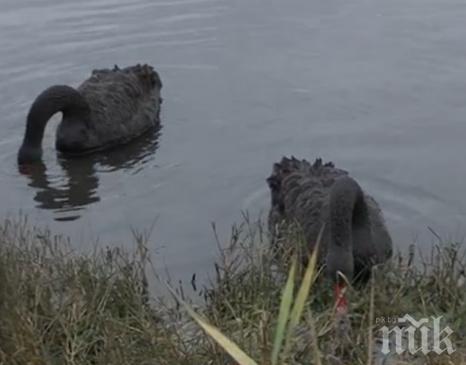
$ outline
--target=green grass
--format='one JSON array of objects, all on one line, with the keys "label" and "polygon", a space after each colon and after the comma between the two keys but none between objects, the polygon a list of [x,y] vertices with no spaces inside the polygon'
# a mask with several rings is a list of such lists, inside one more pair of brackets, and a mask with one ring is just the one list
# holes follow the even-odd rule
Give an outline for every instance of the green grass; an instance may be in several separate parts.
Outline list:
[{"label": "green grass", "polygon": [[[135,238],[134,252],[130,253],[114,248],[83,255],[72,251],[72,244],[46,230],[32,227],[25,220],[13,221],[7,220],[0,224],[0,364],[116,364],[237,364],[225,350],[225,343],[235,343],[240,351],[257,364],[365,364],[380,360],[376,352],[381,318],[398,317],[408,314],[418,318],[443,315],[444,323],[454,330],[452,339],[457,350],[453,355],[405,357],[387,364],[437,364],[466,364],[466,285],[463,280],[466,261],[462,247],[454,243],[439,243],[426,258],[397,256],[387,265],[376,269],[372,280],[366,287],[349,289],[350,311],[348,317],[342,318],[335,313],[331,288],[321,274],[314,283],[303,265],[290,269],[293,248],[301,246],[298,236],[287,238],[289,251],[271,249],[262,223],[248,221],[246,216],[246,221],[232,230],[231,237],[220,252],[212,285],[203,290],[204,303],[195,311],[196,322],[182,306],[164,304],[155,293],[148,293],[148,281],[155,280],[146,242],[140,237]],[[213,339],[221,333],[224,340],[223,345]],[[309,296],[304,288],[311,288]]]}]

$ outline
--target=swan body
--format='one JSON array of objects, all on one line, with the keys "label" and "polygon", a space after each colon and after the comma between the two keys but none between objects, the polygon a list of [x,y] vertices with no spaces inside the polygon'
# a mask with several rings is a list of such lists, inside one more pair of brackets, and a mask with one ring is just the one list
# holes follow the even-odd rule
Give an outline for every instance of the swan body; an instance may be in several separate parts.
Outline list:
[{"label": "swan body", "polygon": [[137,65],[121,69],[116,66],[112,69],[94,70],[91,76],[76,89],[65,85],[52,86],[43,91],[34,101],[28,113],[24,139],[18,154],[18,160],[20,164],[40,161],[42,153],[42,141],[45,127],[49,119],[57,112],[62,112],[62,120],[57,128],[56,137],[56,149],[66,154],[82,154],[104,149],[126,143],[143,134],[150,129],[160,124],[159,116],[161,100],[160,91],[162,84],[158,74],[150,65]]},{"label": "swan body", "polygon": [[281,235],[289,224],[297,223],[310,250],[314,247],[320,232],[323,227],[321,242],[319,248],[319,260],[326,265],[327,272],[333,280],[337,280],[337,273],[341,272],[350,280],[359,275],[366,277],[372,266],[388,260],[392,254],[392,243],[380,207],[372,197],[364,193],[358,183],[343,170],[337,168],[331,163],[323,163],[319,158],[312,164],[304,160],[284,157],[279,163],[274,164],[272,175],[267,180],[270,188],[272,201],[269,216],[269,228],[276,240]]}]

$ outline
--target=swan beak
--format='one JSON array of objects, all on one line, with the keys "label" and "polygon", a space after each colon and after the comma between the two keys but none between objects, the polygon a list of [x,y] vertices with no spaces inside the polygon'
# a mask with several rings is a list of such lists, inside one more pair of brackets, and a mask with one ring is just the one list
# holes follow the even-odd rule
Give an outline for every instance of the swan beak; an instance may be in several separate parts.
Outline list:
[{"label": "swan beak", "polygon": [[21,175],[30,176],[34,174],[39,169],[33,164],[19,164],[18,167],[18,171]]},{"label": "swan beak", "polygon": [[336,283],[334,289],[335,287],[335,306],[337,314],[347,314],[348,312],[348,301],[346,297],[346,289],[347,291],[346,283]]}]

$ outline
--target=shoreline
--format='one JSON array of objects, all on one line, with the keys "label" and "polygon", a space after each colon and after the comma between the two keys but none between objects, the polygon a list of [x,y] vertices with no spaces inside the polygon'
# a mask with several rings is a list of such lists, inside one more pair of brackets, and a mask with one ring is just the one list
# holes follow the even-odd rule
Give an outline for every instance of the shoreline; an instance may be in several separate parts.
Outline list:
[{"label": "shoreline", "polygon": [[[167,301],[148,291],[147,274],[155,271],[143,239],[135,242],[133,251],[116,248],[98,251],[89,256],[74,253],[65,237],[54,236],[49,230],[29,226],[26,219],[17,221],[7,220],[0,223],[0,364],[204,364],[231,364],[231,358],[204,333],[179,305],[168,305]],[[388,264],[376,270],[373,280],[368,287],[350,289],[349,327],[339,323],[331,301],[332,293],[326,280],[317,279],[307,299],[303,317],[293,334],[293,344],[288,354],[282,353],[279,364],[360,364],[368,364],[370,352],[374,364],[466,364],[466,287],[464,246],[459,243],[447,243],[433,247],[431,257],[408,257],[397,254]],[[195,309],[260,364],[269,364],[282,293],[288,276],[290,257],[279,255],[269,246],[266,231],[260,222],[246,221],[233,228],[229,246],[219,252],[212,287],[202,288],[202,304]],[[410,355],[406,350],[402,355],[382,354],[380,338],[382,325],[396,325],[395,320],[407,314],[417,320],[442,316],[442,326],[449,326],[454,333],[450,336],[455,350],[451,355],[434,353]],[[304,270],[300,267],[295,281],[298,286]],[[423,263],[418,266],[411,263],[418,259]],[[374,291],[372,302],[369,294],[372,287]]]}]

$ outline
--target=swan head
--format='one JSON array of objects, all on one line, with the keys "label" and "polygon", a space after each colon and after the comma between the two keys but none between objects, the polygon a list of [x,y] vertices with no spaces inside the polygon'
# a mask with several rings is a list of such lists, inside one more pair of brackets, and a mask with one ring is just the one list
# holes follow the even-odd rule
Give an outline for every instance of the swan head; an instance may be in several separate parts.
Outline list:
[{"label": "swan head", "polygon": [[39,146],[35,146],[23,143],[20,148],[17,156],[17,160],[19,165],[23,165],[36,163],[41,161],[42,155],[42,148]]}]

